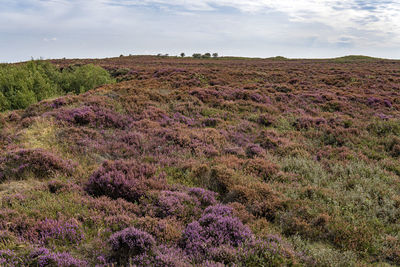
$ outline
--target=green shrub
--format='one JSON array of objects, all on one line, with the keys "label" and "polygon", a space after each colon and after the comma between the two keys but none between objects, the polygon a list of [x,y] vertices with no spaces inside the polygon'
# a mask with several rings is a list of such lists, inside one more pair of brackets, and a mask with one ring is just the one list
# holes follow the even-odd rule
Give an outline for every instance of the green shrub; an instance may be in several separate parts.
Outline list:
[{"label": "green shrub", "polygon": [[398,120],[390,120],[386,121],[375,121],[371,123],[366,127],[369,132],[379,136],[386,136],[391,134],[396,135],[400,135],[400,121]]},{"label": "green shrub", "polygon": [[9,100],[5,97],[3,93],[0,90],[0,111],[6,110],[10,108],[10,104]]},{"label": "green shrub", "polygon": [[100,67],[92,65],[88,65],[72,67],[67,68],[61,71],[54,65],[48,62],[40,61],[31,61],[25,64],[13,65],[6,64],[0,66],[0,111],[5,111],[11,109],[23,109],[41,100],[48,98],[62,95],[69,92],[80,93],[85,92],[96,87],[104,84],[113,82],[113,80],[107,71]]},{"label": "green shrub", "polygon": [[38,100],[34,92],[30,90],[26,89],[22,89],[24,90],[17,91],[11,98],[12,102],[12,108],[17,109],[21,108],[25,108],[37,102]]},{"label": "green shrub", "polygon": [[100,67],[89,64],[84,66],[68,68],[63,70],[61,76],[60,83],[61,87],[64,92],[73,92],[77,94],[82,93],[107,83],[111,83],[113,81],[108,72],[104,69]]}]

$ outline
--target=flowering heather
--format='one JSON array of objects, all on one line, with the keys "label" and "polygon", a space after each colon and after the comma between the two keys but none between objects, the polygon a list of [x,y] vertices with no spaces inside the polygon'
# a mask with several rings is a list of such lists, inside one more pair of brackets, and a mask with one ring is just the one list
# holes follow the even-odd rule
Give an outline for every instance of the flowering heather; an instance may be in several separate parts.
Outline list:
[{"label": "flowering heather", "polygon": [[26,259],[23,257],[18,256],[15,252],[8,249],[6,250],[0,250],[0,265],[3,266],[21,266],[25,264]]},{"label": "flowering heather", "polygon": [[189,195],[195,196],[200,202],[203,207],[207,207],[208,206],[217,204],[217,199],[216,201],[217,193],[201,188],[190,188],[188,194],[189,192]]},{"label": "flowering heather", "polygon": [[131,120],[128,116],[123,115],[111,110],[106,108],[102,108],[94,106],[84,106],[79,108],[67,109],[60,109],[54,112],[49,112],[49,115],[53,115],[57,120],[69,122],[78,125],[89,125],[93,127],[106,128],[114,127],[123,129],[129,127]]},{"label": "flowering heather", "polygon": [[151,235],[146,232],[137,229],[133,227],[131,227],[115,233],[110,237],[109,242],[111,246],[112,252],[112,257],[120,263],[125,263],[132,257],[148,252],[152,251],[155,245],[155,240]]},{"label": "flowering heather", "polygon": [[42,149],[18,149],[7,153],[6,155],[0,157],[0,180],[3,180],[12,177],[20,179],[28,172],[32,172],[37,178],[45,178],[54,173],[61,173],[70,174],[73,170],[75,166],[71,161],[63,159],[52,153]]},{"label": "flowering heather", "polygon": [[199,266],[204,267],[222,267],[226,266],[226,265],[220,262],[216,262],[211,260],[207,260],[205,261],[201,264],[197,265]]},{"label": "flowering heather", "polygon": [[323,118],[314,118],[306,116],[304,117],[302,117],[298,118],[294,124],[295,127],[300,130],[301,129],[308,129],[312,127],[317,127],[327,123],[327,121]]},{"label": "flowering heather", "polygon": [[155,206],[157,216],[162,218],[172,216],[183,216],[187,214],[188,205],[192,206],[196,206],[196,204],[193,200],[187,193],[170,191],[161,191],[158,196],[158,200]]},{"label": "flowering heather", "polygon": [[185,71],[184,69],[160,69],[155,71],[153,77],[158,78],[162,76],[168,76],[174,73],[186,72]]},{"label": "flowering heather", "polygon": [[105,161],[99,169],[92,174],[86,186],[86,191],[90,194],[97,196],[105,195],[115,199],[118,198],[123,198],[129,201],[137,201],[140,197],[145,195],[147,190],[154,188],[161,189],[165,187],[164,182],[161,178],[155,176],[155,168],[148,164],[142,164],[135,161],[114,161],[116,162]]},{"label": "flowering heather", "polygon": [[257,144],[251,144],[253,145],[249,145],[246,149],[246,155],[251,158],[251,157],[260,156],[264,153],[264,149]]},{"label": "flowering heather", "polygon": [[42,267],[47,266],[54,266],[71,267],[75,267],[88,266],[88,263],[86,261],[77,259],[71,256],[69,253],[65,252],[59,253],[52,252],[46,248],[38,248],[29,255],[30,260],[29,261],[29,265]]},{"label": "flowering heather", "polygon": [[187,254],[196,259],[201,259],[210,252],[210,249],[225,245],[233,247],[237,247],[247,241],[252,239],[253,235],[248,227],[243,225],[238,218],[233,217],[233,212],[231,207],[220,205],[216,205],[207,208],[200,219],[189,224],[188,225],[183,234],[182,245]]},{"label": "flowering heather", "polygon": [[195,123],[195,119],[188,117],[185,116],[178,112],[174,114],[172,118],[174,121],[185,124],[189,126],[193,126]]},{"label": "flowering heather", "polygon": [[143,137],[140,133],[132,132],[128,132],[130,133],[121,136],[121,141],[125,143],[130,146],[140,147],[143,141]]},{"label": "flowering heather", "polygon": [[240,131],[237,131],[237,129],[230,129],[230,131],[228,132],[223,132],[224,136],[233,143],[232,147],[245,147],[250,141],[250,137]]},{"label": "flowering heather", "polygon": [[258,93],[254,93],[250,95],[250,99],[256,102],[260,103],[264,103],[268,101],[265,97]]},{"label": "flowering heather", "polygon": [[211,214],[219,216],[231,216],[233,215],[233,211],[231,207],[224,205],[219,204],[219,205],[212,206],[207,208],[204,212],[204,214]]},{"label": "flowering heather", "polygon": [[163,246],[163,245],[156,248],[153,252],[149,253],[149,252],[141,254],[131,258],[131,262],[140,266],[168,267],[186,267],[191,266],[189,257],[179,248]]},{"label": "flowering heather", "polygon": [[234,147],[228,147],[224,149],[224,151],[226,154],[230,154],[244,157],[245,155],[245,150],[243,148],[239,147],[238,147],[232,146]]},{"label": "flowering heather", "polygon": [[399,212],[400,202],[399,164],[400,152],[400,65],[398,61],[376,60],[361,61],[356,58],[309,60],[212,58],[206,59],[130,56],[95,60],[53,60],[59,68],[67,70],[83,64],[92,63],[107,69],[118,82],[83,93],[35,103],[26,109],[0,113],[0,266],[105,266],[109,265],[162,266],[365,266],[371,265],[400,266]]},{"label": "flowering heather", "polygon": [[47,243],[53,241],[61,243],[66,242],[72,244],[79,244],[84,237],[84,235],[80,227],[76,222],[72,221],[55,220],[51,219],[46,219],[37,223],[36,230],[38,233],[38,241],[36,242],[43,243]]},{"label": "flowering heather", "polygon": [[223,99],[224,100],[251,100],[255,102],[264,103],[268,102],[269,99],[259,93],[253,92],[246,90],[227,87],[212,87],[205,89],[196,89],[191,91],[190,94],[195,96],[205,103],[210,102],[218,102]]},{"label": "flowering heather", "polygon": [[193,216],[199,216],[202,212],[203,209],[211,205],[217,204],[216,198],[217,194],[211,191],[200,188],[190,188],[188,189],[182,189],[178,191],[165,190],[157,192],[153,199],[149,199],[146,203],[146,209],[145,213],[161,218],[167,218],[165,217],[173,218],[177,217],[186,221],[191,220]]},{"label": "flowering heather", "polygon": [[393,105],[391,101],[386,99],[383,101],[383,102],[386,107],[388,108],[392,108]]},{"label": "flowering heather", "polygon": [[57,98],[59,99],[54,99],[56,100],[52,101],[51,106],[52,108],[56,109],[61,107],[67,104],[67,99],[65,98]]}]

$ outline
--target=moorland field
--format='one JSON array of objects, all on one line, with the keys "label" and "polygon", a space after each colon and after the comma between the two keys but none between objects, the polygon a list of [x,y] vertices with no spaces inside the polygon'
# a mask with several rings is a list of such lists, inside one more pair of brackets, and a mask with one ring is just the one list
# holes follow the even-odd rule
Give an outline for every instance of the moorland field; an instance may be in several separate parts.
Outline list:
[{"label": "moorland field", "polygon": [[400,266],[400,61],[355,57],[320,60],[287,60],[283,58],[259,59],[231,58],[203,59],[144,56],[129,56],[109,59],[65,59],[0,66],[0,247],[0,264],[4,266],[125,266],[320,266]]}]

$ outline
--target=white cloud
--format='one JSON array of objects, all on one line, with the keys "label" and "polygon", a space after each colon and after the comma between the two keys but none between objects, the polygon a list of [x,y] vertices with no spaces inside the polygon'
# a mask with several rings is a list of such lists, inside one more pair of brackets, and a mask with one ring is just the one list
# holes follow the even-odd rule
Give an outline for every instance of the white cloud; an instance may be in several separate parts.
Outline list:
[{"label": "white cloud", "polygon": [[57,41],[57,38],[55,37],[48,38],[46,37],[42,39],[44,40],[42,41],[49,42],[53,42]]},{"label": "white cloud", "polygon": [[[371,1],[349,0],[344,0],[340,1],[334,0],[140,0],[102,0],[103,4],[133,5],[140,6],[169,6],[182,9],[193,12],[198,11],[213,11],[218,12],[221,7],[230,7],[252,15],[266,16],[272,12],[279,12],[289,17],[289,20],[294,23],[318,23],[330,27],[335,31],[342,34],[336,36],[332,36],[327,39],[333,42],[339,41],[342,36],[352,36],[353,41],[365,45],[376,45],[380,46],[393,45],[393,43],[400,44],[400,1],[375,0]],[[372,38],[365,38],[370,34]]]},{"label": "white cloud", "polygon": [[[0,38],[4,44],[0,46],[0,57],[13,47],[10,43],[20,41],[27,46],[17,51],[41,51],[40,56],[50,57],[54,54],[45,55],[52,49],[58,47],[57,53],[70,53],[79,56],[83,54],[101,56],[119,55],[124,52],[142,53],[150,51],[170,54],[183,51],[187,53],[214,49],[221,54],[226,50],[239,55],[262,56],[270,56],[279,54],[296,57],[323,56],[331,56],[354,53],[389,57],[400,44],[400,1],[378,0],[367,1],[357,0],[208,0],[22,0],[17,1],[3,0],[0,12]],[[42,47],[37,46],[36,41],[47,43]],[[63,36],[62,40],[53,39],[54,36]],[[400,57],[398,51],[395,57]]]},{"label": "white cloud", "polygon": [[[246,13],[252,13],[258,15],[267,15],[272,12],[280,12],[288,16],[292,22],[303,23],[321,23],[339,31],[346,31],[350,28],[365,31],[374,31],[381,35],[386,34],[397,35],[396,38],[399,42],[400,30],[400,2],[383,0],[364,1],[356,0],[290,0],[67,0],[21,0],[25,5],[35,7],[49,18],[66,18],[68,14],[74,17],[74,12],[81,15],[81,19],[74,19],[86,22],[89,18],[94,23],[104,22],[114,17],[114,21],[129,20],[129,12],[123,9],[131,7],[142,7],[147,6],[156,7],[165,11],[172,10],[181,14],[188,14],[200,11],[210,11],[219,12],[220,8],[227,7],[236,9]],[[27,10],[21,15],[18,10],[11,12],[5,9],[1,14],[11,21],[21,20],[20,16],[36,15],[33,10]],[[42,19],[35,16],[34,24]]]}]

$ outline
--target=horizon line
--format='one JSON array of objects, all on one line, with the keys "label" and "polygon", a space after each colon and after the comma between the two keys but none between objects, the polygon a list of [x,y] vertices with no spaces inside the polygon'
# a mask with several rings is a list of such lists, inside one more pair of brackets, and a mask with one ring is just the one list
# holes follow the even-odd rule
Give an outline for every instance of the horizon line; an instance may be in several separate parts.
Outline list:
[{"label": "horizon line", "polygon": [[[60,60],[80,60],[78,59],[87,60],[91,60],[89,59],[97,60],[118,58],[127,57],[151,57],[168,58],[191,59],[199,59],[208,60],[215,59],[213,60],[222,59],[241,59],[276,60],[333,60],[337,59],[370,60],[392,60],[396,61],[400,59],[394,58],[385,58],[377,57],[366,55],[347,55],[336,57],[314,57],[316,58],[308,57],[287,57],[279,55],[275,56],[267,57],[257,57],[234,55],[221,55],[217,57],[203,58],[195,58],[190,55],[186,55],[183,57],[178,54],[174,55],[166,53],[164,54],[158,53],[160,54],[130,54],[126,55],[120,54],[119,56],[99,57],[77,57],[65,58],[67,57],[59,58],[47,58],[41,57],[37,58],[31,57],[30,59],[24,60],[10,61],[6,62],[0,60],[0,64],[4,64],[25,63],[25,62],[43,60],[43,61]],[[205,55],[200,53],[193,53],[198,54]]]}]

